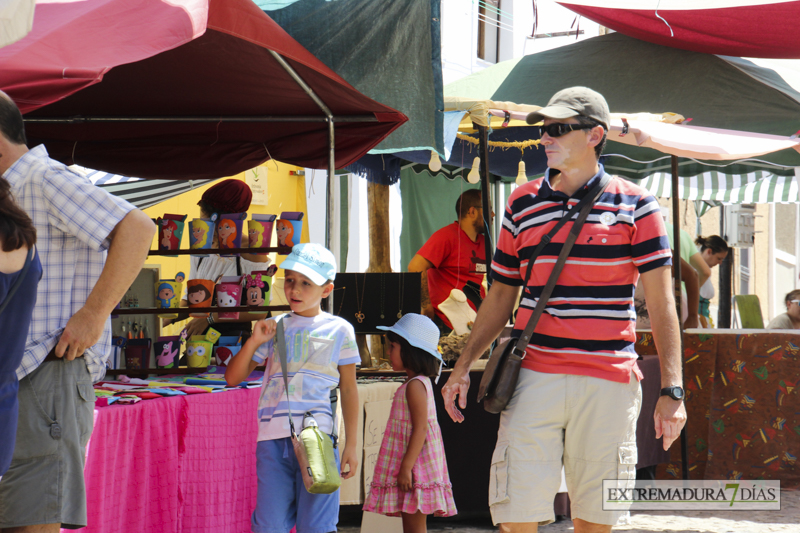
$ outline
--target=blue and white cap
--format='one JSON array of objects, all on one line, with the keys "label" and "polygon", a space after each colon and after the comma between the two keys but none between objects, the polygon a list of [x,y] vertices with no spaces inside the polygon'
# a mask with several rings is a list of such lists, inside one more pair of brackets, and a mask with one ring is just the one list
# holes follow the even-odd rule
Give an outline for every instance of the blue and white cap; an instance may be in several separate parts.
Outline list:
[{"label": "blue and white cap", "polygon": [[438,350],[438,346],[440,335],[439,328],[427,317],[419,314],[411,313],[403,315],[392,327],[381,326],[377,326],[377,329],[393,332],[406,340],[409,344],[430,354],[440,361],[439,375],[443,364],[443,359],[441,354]]},{"label": "blue and white cap", "polygon": [[332,252],[321,245],[314,243],[303,243],[294,245],[291,252],[279,267],[286,270],[292,270],[304,275],[317,285],[322,286],[330,280],[334,280],[336,273],[336,259]]}]

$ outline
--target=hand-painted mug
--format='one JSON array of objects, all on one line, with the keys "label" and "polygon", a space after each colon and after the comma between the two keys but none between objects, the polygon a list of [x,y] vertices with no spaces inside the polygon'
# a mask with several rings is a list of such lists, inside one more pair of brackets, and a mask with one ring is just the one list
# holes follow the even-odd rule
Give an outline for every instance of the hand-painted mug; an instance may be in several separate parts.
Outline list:
[{"label": "hand-painted mug", "polygon": [[214,352],[217,365],[226,366],[230,361],[241,349],[240,336],[222,336],[219,340],[218,346],[215,347]]},{"label": "hand-painted mug", "polygon": [[180,244],[185,222],[187,215],[166,214],[161,218],[156,219],[159,230],[159,243],[158,250],[176,250],[180,249]]},{"label": "hand-painted mug", "polygon": [[[215,285],[212,280],[202,279],[194,279],[187,282],[187,299],[189,308],[202,308],[211,307]],[[209,313],[196,312],[189,315],[193,317],[205,317]]]},{"label": "hand-painted mug", "polygon": [[[220,307],[236,307],[240,306],[242,291],[241,276],[224,276],[216,286],[217,305]],[[235,319],[239,319],[239,312],[224,312],[220,311],[218,314],[219,318]]]},{"label": "hand-painted mug", "polygon": [[270,277],[263,272],[254,272],[245,276],[245,302],[247,306],[262,306],[269,305]]},{"label": "hand-painted mug", "polygon": [[180,336],[163,336],[158,338],[154,344],[154,352],[157,368],[177,368],[179,359],[180,347]]},{"label": "hand-painted mug", "polygon": [[[211,220],[198,218],[191,220],[189,224],[190,228],[190,248],[195,250],[200,249],[212,249],[213,238],[215,229],[215,222]],[[200,257],[205,257],[206,255],[197,255]]]},{"label": "hand-painted mug", "polygon": [[207,367],[210,363],[212,352],[213,343],[207,341],[203,335],[194,335],[186,342],[187,365],[191,368],[198,368]]},{"label": "hand-painted mug", "polygon": [[275,222],[277,241],[277,245],[283,247],[292,247],[300,242],[302,231],[302,220],[304,213],[300,212],[283,212],[280,219]]},{"label": "hand-painted mug", "polygon": [[[220,215],[217,224],[218,249],[233,249],[241,247],[243,222],[248,213],[234,213],[232,214],[224,214]],[[240,254],[227,254],[226,256],[235,256]]]},{"label": "hand-painted mug", "polygon": [[[274,222],[277,216],[270,214],[253,214],[251,220],[248,220],[248,248],[254,248],[269,247],[271,244],[271,239]],[[256,255],[266,255],[268,252],[264,252]]]},{"label": "hand-painted mug", "polygon": [[[170,308],[179,309],[182,289],[182,283],[174,280],[161,280],[155,283],[156,303],[156,307],[165,309]],[[174,318],[178,316],[177,314],[160,314],[159,317],[164,318]]]}]

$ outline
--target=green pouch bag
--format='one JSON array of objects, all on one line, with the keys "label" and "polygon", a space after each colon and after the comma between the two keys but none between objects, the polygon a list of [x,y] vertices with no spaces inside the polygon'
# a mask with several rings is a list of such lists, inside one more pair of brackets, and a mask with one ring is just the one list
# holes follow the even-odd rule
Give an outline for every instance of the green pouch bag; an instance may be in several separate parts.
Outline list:
[{"label": "green pouch bag", "polygon": [[[288,392],[287,359],[283,324],[282,320],[278,320],[276,335],[276,347],[281,364],[286,394],[291,433],[292,444],[297,458],[305,488],[309,493],[318,494],[329,494],[335,492],[341,485],[340,473],[336,463],[334,451],[334,440],[320,430],[311,412],[304,413],[303,428],[298,436],[295,431]],[[336,425],[335,408],[333,408],[334,420],[334,429]]]}]

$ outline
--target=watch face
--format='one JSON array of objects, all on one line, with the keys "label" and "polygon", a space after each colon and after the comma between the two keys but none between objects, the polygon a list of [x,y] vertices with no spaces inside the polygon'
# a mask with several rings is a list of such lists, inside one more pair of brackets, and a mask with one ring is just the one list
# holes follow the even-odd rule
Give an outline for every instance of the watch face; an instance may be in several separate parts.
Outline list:
[{"label": "watch face", "polygon": [[682,388],[678,387],[674,387],[672,390],[673,396],[677,399],[683,399],[684,397],[684,392]]}]

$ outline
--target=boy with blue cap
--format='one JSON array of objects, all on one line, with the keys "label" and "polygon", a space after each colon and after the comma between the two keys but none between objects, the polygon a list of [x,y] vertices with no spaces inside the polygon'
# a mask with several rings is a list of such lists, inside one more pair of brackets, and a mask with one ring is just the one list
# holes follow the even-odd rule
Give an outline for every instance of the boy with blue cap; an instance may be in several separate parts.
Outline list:
[{"label": "boy with blue cap", "polygon": [[[360,360],[353,327],[343,319],[321,311],[320,304],[333,290],[336,271],[334,255],[318,243],[295,244],[291,253],[280,266],[285,272],[284,292],[291,309],[290,313],[278,317],[257,322],[252,335],[226,368],[226,381],[232,386],[239,384],[260,364],[266,364],[258,410],[259,427],[257,453],[258,497],[250,528],[255,533],[287,532],[296,524],[298,533],[325,533],[336,531],[339,508],[339,490],[329,494],[312,494],[306,491],[292,445],[287,400],[280,360],[275,355],[275,338],[278,320],[282,320],[285,329],[289,394],[295,427],[303,428],[303,413],[312,412],[322,433],[334,434],[334,423],[330,400],[332,390],[339,386],[346,435],[354,435],[357,427],[358,399],[356,381],[356,365]],[[355,438],[347,439],[341,457],[342,477],[346,479],[354,475],[358,464]],[[337,448],[334,453],[340,461]]]}]

